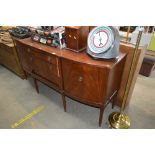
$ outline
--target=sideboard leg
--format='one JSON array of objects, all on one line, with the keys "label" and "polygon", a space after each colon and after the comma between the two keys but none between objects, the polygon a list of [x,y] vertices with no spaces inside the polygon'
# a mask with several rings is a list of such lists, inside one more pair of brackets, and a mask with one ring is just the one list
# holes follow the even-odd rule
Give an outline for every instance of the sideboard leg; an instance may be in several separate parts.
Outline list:
[{"label": "sideboard leg", "polygon": [[28,73],[25,71],[24,72],[26,81],[28,77]]},{"label": "sideboard leg", "polygon": [[114,108],[115,104],[114,99],[112,99],[111,103],[112,101],[112,110]]},{"label": "sideboard leg", "polygon": [[27,76],[25,74],[21,74],[23,75],[20,75],[21,79],[24,79],[22,80],[26,79],[27,81]]},{"label": "sideboard leg", "polygon": [[62,98],[63,102],[64,110],[66,113],[66,101],[65,96],[66,95],[62,94]]},{"label": "sideboard leg", "polygon": [[113,101],[112,106],[112,110],[114,108],[115,104]]},{"label": "sideboard leg", "polygon": [[101,127],[103,115],[104,109],[104,107],[101,107],[100,109],[99,122],[99,126]]},{"label": "sideboard leg", "polygon": [[37,93],[39,94],[39,90],[37,81],[34,77],[34,82]]}]

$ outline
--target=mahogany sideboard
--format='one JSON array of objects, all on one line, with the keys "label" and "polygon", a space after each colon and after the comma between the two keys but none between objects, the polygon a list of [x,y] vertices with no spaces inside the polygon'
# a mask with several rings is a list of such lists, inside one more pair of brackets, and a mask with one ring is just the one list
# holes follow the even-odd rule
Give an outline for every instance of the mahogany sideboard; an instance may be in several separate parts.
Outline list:
[{"label": "mahogany sideboard", "polygon": [[[105,108],[108,103],[114,99],[120,86],[121,79],[124,65],[126,57],[126,53],[120,53],[119,57],[115,59],[109,60],[95,60],[87,55],[85,51],[78,53],[63,49],[54,48],[34,42],[30,38],[24,39],[20,39],[14,38],[15,43],[19,54],[21,63],[25,72],[29,74],[33,77],[37,92],[39,93],[38,84],[37,86],[37,81],[40,81],[52,88],[61,93],[63,102],[64,111],[66,111],[66,104],[65,95],[75,100],[90,106],[96,107],[100,109],[99,122],[99,126],[101,126],[103,114]],[[112,102],[113,106],[116,103]]]}]

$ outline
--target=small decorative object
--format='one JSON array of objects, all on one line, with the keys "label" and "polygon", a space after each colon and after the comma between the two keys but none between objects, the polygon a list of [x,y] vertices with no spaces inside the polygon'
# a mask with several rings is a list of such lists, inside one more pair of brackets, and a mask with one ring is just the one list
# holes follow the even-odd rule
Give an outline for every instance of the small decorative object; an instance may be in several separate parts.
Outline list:
[{"label": "small decorative object", "polygon": [[64,27],[60,27],[59,25],[59,27],[47,26],[41,26],[41,28],[37,29],[31,27],[31,29],[32,33],[31,38],[33,41],[37,42],[53,47],[57,47],[61,49],[65,47],[65,42],[64,31]]},{"label": "small decorative object", "polygon": [[87,43],[87,39],[89,32],[89,26],[66,26],[65,29],[66,39],[66,43],[67,49],[77,52],[84,51],[82,50],[86,49]]},{"label": "small decorative object", "polygon": [[133,57],[131,67],[130,69],[129,76],[125,90],[125,91],[120,112],[114,112],[109,115],[109,121],[112,128],[119,129],[126,129],[130,127],[130,120],[128,116],[128,115],[125,114],[124,111],[125,104],[128,96],[130,84],[131,83],[134,72],[134,68],[136,64],[136,58],[137,60],[136,56],[138,51],[138,48],[140,43],[143,30],[142,27],[139,31],[139,32],[135,48]]},{"label": "small decorative object", "polygon": [[31,32],[29,28],[27,27],[18,26],[18,27],[10,29],[9,32],[12,36],[22,39],[27,38],[31,36]]},{"label": "small decorative object", "polygon": [[41,38],[40,41],[40,43],[46,44],[47,40],[45,38]]},{"label": "small decorative object", "polygon": [[40,42],[40,36],[37,34],[35,34],[31,36],[32,40],[36,42]]},{"label": "small decorative object", "polygon": [[98,59],[99,58],[107,59],[116,58],[119,54],[119,35],[118,31],[115,27],[107,26],[101,26],[93,29],[92,30],[89,34],[87,44],[87,53],[94,58]]},{"label": "small decorative object", "polygon": [[65,37],[64,34],[65,30],[64,27],[57,27],[57,28],[52,31],[51,30],[51,35],[53,39],[52,44],[56,47],[60,48],[61,49],[66,47],[65,41]]}]

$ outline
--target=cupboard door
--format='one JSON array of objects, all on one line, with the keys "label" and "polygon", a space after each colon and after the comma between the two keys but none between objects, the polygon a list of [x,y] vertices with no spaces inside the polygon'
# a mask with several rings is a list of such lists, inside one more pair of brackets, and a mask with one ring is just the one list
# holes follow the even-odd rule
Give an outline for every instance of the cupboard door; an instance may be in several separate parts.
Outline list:
[{"label": "cupboard door", "polygon": [[64,90],[67,95],[77,99],[79,99],[82,101],[90,103],[91,102],[95,103],[102,104],[103,100],[103,96],[105,92],[104,93],[103,85],[104,81],[106,84],[106,74],[105,70],[97,67],[91,66],[86,64],[82,64],[77,62],[69,61],[71,60],[62,59],[62,68],[63,76]]},{"label": "cupboard door", "polygon": [[33,73],[38,75],[46,80],[47,80],[55,84],[59,85],[59,71],[58,64],[55,65],[46,61],[43,59],[34,55],[34,60],[33,69],[34,67]]}]

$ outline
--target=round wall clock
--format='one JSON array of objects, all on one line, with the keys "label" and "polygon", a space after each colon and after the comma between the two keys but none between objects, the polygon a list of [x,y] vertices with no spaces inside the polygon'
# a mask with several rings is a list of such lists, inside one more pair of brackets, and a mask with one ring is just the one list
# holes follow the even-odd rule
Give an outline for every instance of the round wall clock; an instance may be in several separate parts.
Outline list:
[{"label": "round wall clock", "polygon": [[113,27],[103,26],[99,26],[101,27],[95,27],[89,34],[87,42],[87,53],[93,57],[96,58],[100,58],[109,59],[117,57],[119,53],[118,51],[119,41],[119,35],[117,29]]}]

